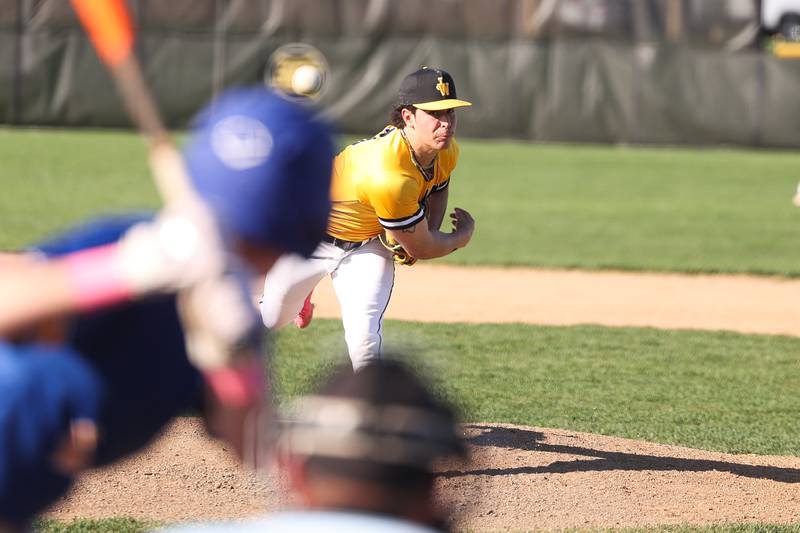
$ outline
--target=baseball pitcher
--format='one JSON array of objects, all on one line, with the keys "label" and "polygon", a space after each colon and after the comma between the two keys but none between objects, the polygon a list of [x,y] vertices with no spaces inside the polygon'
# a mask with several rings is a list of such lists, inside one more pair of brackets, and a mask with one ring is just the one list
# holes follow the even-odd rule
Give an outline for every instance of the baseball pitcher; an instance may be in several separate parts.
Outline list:
[{"label": "baseball pitcher", "polygon": [[348,147],[335,158],[331,186],[332,209],[326,235],[309,262],[292,255],[281,258],[265,279],[261,310],[263,322],[268,328],[279,328],[294,320],[299,327],[306,326],[311,317],[310,293],[325,274],[330,276],[340,304],[347,346],[354,370],[380,357],[382,320],[392,292],[395,263],[411,264],[418,259],[430,259],[445,256],[468,244],[474,231],[474,220],[466,210],[455,208],[451,215],[452,231],[447,233],[440,230],[447,205],[449,184],[459,156],[459,148],[455,140],[456,108],[470,106],[469,102],[458,99],[453,76],[442,70],[425,67],[405,77],[400,86],[397,103],[391,113],[391,123],[373,138],[360,141]]}]

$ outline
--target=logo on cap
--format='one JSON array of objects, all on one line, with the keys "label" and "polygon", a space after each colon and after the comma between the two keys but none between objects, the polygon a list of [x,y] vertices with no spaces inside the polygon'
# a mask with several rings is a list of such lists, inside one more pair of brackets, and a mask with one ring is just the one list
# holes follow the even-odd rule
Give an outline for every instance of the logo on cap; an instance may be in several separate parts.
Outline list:
[{"label": "logo on cap", "polygon": [[443,97],[450,95],[449,83],[444,82],[442,76],[439,76],[437,85],[435,87]]},{"label": "logo on cap", "polygon": [[222,120],[214,126],[210,140],[212,149],[215,154],[226,166],[239,171],[255,167],[265,162],[270,154],[273,144],[272,136],[267,128],[261,121],[242,115],[233,115]]},{"label": "logo on cap", "polygon": [[470,102],[457,99],[457,89],[453,79],[446,71],[424,67],[408,75],[402,80],[398,93],[398,102],[402,105],[412,105],[419,109],[427,111],[434,111],[459,107],[470,106]]}]

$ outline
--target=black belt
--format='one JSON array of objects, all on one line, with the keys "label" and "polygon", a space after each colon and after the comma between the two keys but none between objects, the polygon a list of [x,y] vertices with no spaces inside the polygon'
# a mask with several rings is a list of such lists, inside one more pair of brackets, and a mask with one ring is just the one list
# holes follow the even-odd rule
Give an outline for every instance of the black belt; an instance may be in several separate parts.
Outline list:
[{"label": "black belt", "polygon": [[323,241],[332,244],[337,247],[345,251],[349,251],[358,248],[367,242],[368,240],[354,242],[336,238],[327,234],[323,237]]}]

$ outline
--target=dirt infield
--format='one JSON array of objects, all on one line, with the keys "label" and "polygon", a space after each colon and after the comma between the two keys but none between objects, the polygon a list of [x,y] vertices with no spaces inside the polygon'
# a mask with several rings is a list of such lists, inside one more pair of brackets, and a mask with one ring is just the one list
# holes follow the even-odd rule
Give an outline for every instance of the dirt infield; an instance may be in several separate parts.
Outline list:
[{"label": "dirt infield", "polygon": [[[455,527],[475,531],[540,528],[609,527],[686,523],[695,524],[730,522],[795,522],[800,520],[800,458],[724,454],[565,431],[494,424],[469,424],[464,429],[474,453],[469,466],[449,465],[439,470],[444,504],[460,518]],[[179,419],[167,430],[161,440],[138,457],[86,476],[76,489],[49,514],[58,519],[121,516],[170,521],[179,520],[243,517],[286,506],[279,478],[260,478],[241,471],[222,446],[206,437],[197,419]]]},{"label": "dirt infield", "polygon": [[[457,269],[445,266],[416,265],[412,267],[398,267],[392,299],[385,316],[390,319],[442,322],[515,322],[550,325],[595,324],[609,326],[634,326],[680,329],[730,330],[746,333],[778,334],[800,336],[800,280],[738,276],[687,276],[671,274],[565,271],[520,269],[465,268]],[[339,317],[339,309],[330,282],[326,279],[316,289],[314,299],[318,317]]]},{"label": "dirt infield", "polygon": [[[800,458],[724,454],[565,431],[494,424],[469,424],[464,429],[474,454],[470,465],[442,465],[439,480],[443,502],[459,519],[456,528],[476,531],[543,528],[600,527],[741,522],[800,523]],[[701,276],[476,269],[455,269],[439,266],[420,265],[399,270],[388,319],[464,322],[513,322],[706,329],[800,336],[800,281],[729,276]],[[208,439],[195,419],[180,419],[151,447],[136,458],[85,476],[72,493],[56,505],[49,516],[60,519],[125,516],[168,521],[194,519],[243,517],[286,506],[279,478],[260,478],[240,470],[221,444]],[[314,293],[318,317],[338,316],[331,286],[326,282]],[[420,307],[419,301],[435,302]]]}]

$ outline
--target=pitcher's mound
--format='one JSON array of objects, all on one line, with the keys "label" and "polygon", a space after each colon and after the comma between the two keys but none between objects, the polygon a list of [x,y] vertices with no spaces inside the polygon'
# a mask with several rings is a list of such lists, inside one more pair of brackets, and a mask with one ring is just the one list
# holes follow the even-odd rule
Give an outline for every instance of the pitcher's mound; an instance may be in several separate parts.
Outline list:
[{"label": "pitcher's mound", "polygon": [[[619,527],[664,524],[696,524],[750,522],[788,523],[800,521],[800,458],[726,454],[567,431],[496,424],[468,424],[463,427],[473,455],[469,464],[441,464],[439,480],[443,505],[452,510],[456,529],[489,530],[589,527]],[[85,475],[72,492],[53,508],[47,516],[61,520],[127,516],[148,520],[176,521],[247,517],[289,505],[281,481],[271,474],[261,477],[242,471],[221,443],[208,439],[198,419],[177,419],[152,446],[134,459]]]}]

